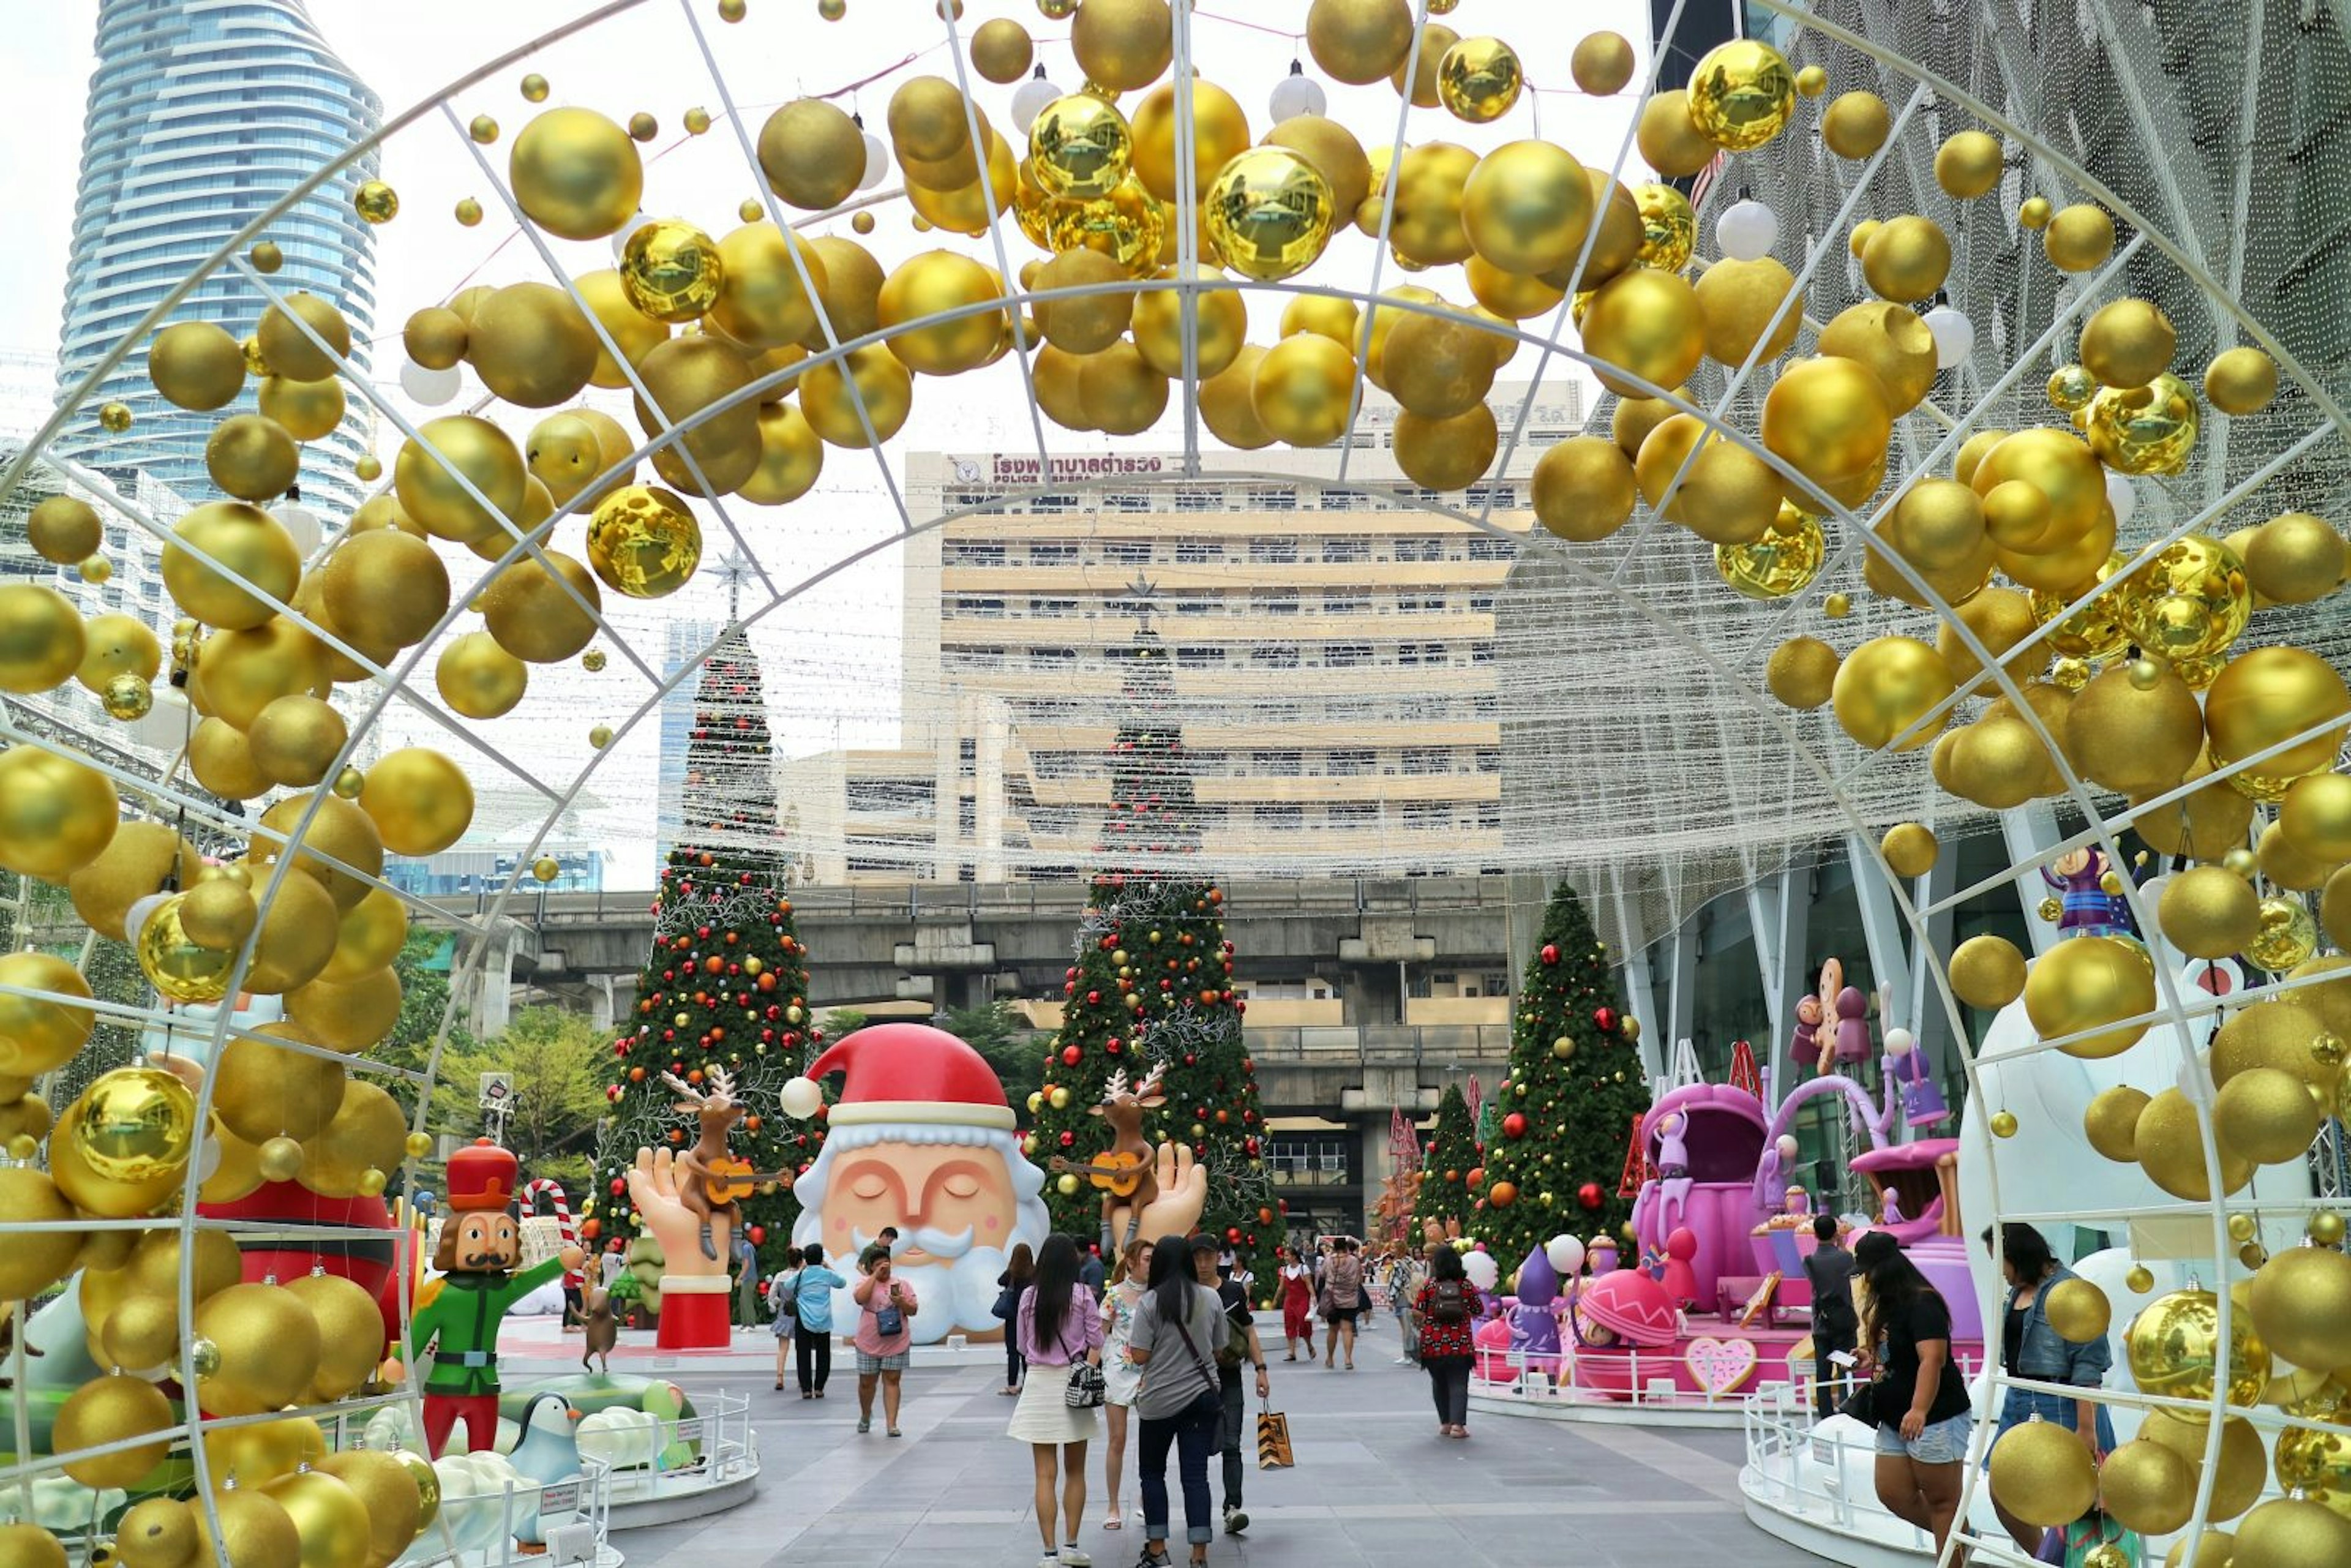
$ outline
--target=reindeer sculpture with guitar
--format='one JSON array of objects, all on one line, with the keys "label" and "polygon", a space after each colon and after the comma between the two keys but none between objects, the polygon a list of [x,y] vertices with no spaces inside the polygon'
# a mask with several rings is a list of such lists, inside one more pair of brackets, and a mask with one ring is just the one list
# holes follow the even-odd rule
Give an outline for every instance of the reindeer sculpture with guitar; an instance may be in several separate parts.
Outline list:
[{"label": "reindeer sculpture with guitar", "polygon": [[701,1248],[706,1260],[719,1257],[713,1237],[713,1216],[724,1213],[733,1229],[737,1205],[763,1183],[791,1180],[792,1172],[758,1172],[752,1161],[732,1155],[728,1139],[747,1114],[747,1106],[736,1097],[731,1076],[721,1067],[704,1069],[706,1089],[694,1087],[673,1073],[664,1072],[660,1078],[681,1095],[675,1111],[697,1122],[697,1141],[675,1155],[677,1201],[699,1218]]},{"label": "reindeer sculpture with guitar", "polygon": [[1143,1132],[1144,1112],[1165,1104],[1162,1067],[1154,1066],[1139,1082],[1131,1083],[1123,1069],[1112,1072],[1102,1099],[1089,1113],[1106,1120],[1113,1134],[1110,1149],[1084,1162],[1053,1157],[1050,1170],[1084,1176],[1102,1193],[1102,1244],[1106,1257],[1115,1257],[1150,1224],[1152,1236],[1188,1232],[1204,1208],[1208,1172],[1195,1164],[1189,1147],[1173,1140],[1155,1149]]}]

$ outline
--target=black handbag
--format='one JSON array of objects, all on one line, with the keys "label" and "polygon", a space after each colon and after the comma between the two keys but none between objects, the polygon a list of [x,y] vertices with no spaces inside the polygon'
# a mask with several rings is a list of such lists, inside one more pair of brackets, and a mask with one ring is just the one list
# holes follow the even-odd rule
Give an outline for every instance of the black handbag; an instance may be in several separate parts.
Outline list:
[{"label": "black handbag", "polygon": [[1850,1395],[1840,1407],[1839,1413],[1872,1428],[1879,1425],[1876,1397],[1879,1386],[1876,1380],[1862,1385]]}]

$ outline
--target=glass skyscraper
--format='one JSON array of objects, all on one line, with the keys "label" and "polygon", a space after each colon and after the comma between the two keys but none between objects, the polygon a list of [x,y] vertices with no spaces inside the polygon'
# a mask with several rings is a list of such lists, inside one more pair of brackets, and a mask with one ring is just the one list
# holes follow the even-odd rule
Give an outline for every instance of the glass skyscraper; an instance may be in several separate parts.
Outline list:
[{"label": "glass skyscraper", "polygon": [[[57,371],[61,395],[222,242],[381,123],[381,102],[328,47],[299,0],[100,0]],[[137,467],[193,501],[216,497],[203,464],[205,439],[220,417],[254,407],[253,382],[231,408],[206,414],[179,410],[153,392],[141,343],[108,376],[62,433],[59,451]],[[271,284],[282,291],[307,290],[336,304],[350,322],[356,362],[364,367],[375,313],[371,233],[352,209],[357,186],[377,173],[372,153],[337,174],[266,229],[286,259]],[[304,448],[300,479],[305,501],[334,525],[360,498],[351,472],[371,413],[355,394],[341,428]],[[170,319],[211,319],[243,340],[255,330],[266,303],[252,283],[226,267],[204,279],[172,309]],[[135,421],[124,435],[103,435],[97,427],[98,407],[111,399],[128,405]]]}]

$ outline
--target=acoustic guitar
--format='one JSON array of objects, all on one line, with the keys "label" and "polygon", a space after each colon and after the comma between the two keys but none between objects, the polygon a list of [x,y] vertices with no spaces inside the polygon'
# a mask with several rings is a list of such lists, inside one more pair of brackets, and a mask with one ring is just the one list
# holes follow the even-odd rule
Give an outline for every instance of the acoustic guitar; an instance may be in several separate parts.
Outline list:
[{"label": "acoustic guitar", "polygon": [[1089,1162],[1070,1160],[1057,1156],[1050,1161],[1050,1169],[1057,1173],[1068,1172],[1088,1176],[1093,1187],[1108,1191],[1121,1198],[1133,1197],[1152,1164],[1149,1155],[1113,1150]]},{"label": "acoustic guitar", "polygon": [[791,1172],[758,1172],[753,1162],[741,1157],[728,1156],[715,1163],[704,1172],[702,1178],[705,1192],[711,1204],[721,1207],[731,1206],[753,1196],[758,1186],[768,1182],[791,1180]]}]

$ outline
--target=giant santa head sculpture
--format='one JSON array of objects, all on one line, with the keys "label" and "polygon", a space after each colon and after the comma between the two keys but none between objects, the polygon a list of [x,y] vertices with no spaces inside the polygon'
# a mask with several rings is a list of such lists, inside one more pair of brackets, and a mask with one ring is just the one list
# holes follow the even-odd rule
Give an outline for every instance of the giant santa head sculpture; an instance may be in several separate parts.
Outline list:
[{"label": "giant santa head sculpture", "polygon": [[[820,1242],[834,1268],[853,1275],[853,1259],[886,1228],[895,1228],[894,1267],[923,1304],[911,1324],[916,1343],[937,1343],[952,1333],[983,1333],[1001,1327],[991,1311],[1009,1251],[1019,1243],[1040,1247],[1051,1228],[1040,1194],[1045,1175],[1021,1153],[1015,1118],[993,1069],[967,1042],[943,1030],[909,1022],[862,1028],[832,1045],[782,1092],[783,1110],[797,1117],[814,1115],[823,1101],[818,1081],[837,1071],[847,1074],[842,1092],[829,1110],[827,1136],[818,1157],[793,1186],[803,1210],[792,1233],[795,1245]],[[836,1305],[836,1325],[853,1327],[857,1310],[845,1292]]]}]

